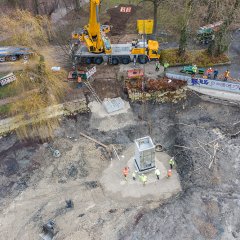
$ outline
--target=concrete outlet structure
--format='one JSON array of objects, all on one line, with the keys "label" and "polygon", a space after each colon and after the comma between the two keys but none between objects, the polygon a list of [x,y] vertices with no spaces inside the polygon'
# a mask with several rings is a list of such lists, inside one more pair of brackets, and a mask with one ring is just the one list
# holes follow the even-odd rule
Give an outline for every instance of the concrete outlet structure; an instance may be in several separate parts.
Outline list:
[{"label": "concrete outlet structure", "polygon": [[[109,165],[102,173],[100,181],[103,188],[105,192],[111,199],[115,199],[121,202],[123,198],[132,199],[133,203],[136,204],[136,198],[138,202],[149,200],[157,200],[166,199],[172,196],[181,191],[181,187],[177,172],[175,168],[172,171],[172,176],[168,179],[167,174],[169,168],[169,164],[168,162],[171,157],[165,152],[155,152],[155,165],[160,171],[160,177],[159,181],[156,176],[154,171],[147,171],[143,173],[147,176],[147,182],[145,186],[140,179],[141,172],[136,173],[136,180],[133,181],[132,174],[136,169],[134,158],[135,150],[135,143],[130,145],[123,153],[122,151],[122,156],[120,160],[114,159]],[[126,180],[122,171],[124,167],[129,167],[129,174]]]},{"label": "concrete outlet structure", "polygon": [[134,159],[136,168],[138,172],[142,172],[151,170],[155,168],[155,146],[153,143],[152,139],[148,136],[138,139],[135,140],[135,157]]}]

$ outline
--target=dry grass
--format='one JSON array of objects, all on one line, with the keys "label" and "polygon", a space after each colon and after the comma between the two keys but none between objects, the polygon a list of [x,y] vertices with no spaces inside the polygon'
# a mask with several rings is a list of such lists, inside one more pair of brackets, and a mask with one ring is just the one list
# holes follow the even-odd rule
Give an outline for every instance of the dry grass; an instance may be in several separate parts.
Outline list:
[{"label": "dry grass", "polygon": [[38,137],[42,139],[45,139],[53,136],[53,131],[58,125],[58,119],[50,119],[46,120],[43,110],[48,107],[59,103],[63,97],[67,87],[63,80],[67,74],[63,71],[59,72],[52,72],[51,69],[41,62],[33,68],[26,67],[25,70],[17,74],[17,80],[11,86],[13,90],[19,94],[24,92],[28,92],[33,89],[36,91],[33,91],[24,98],[19,99],[18,101],[14,103],[10,109],[10,112],[12,116],[18,117],[19,121],[26,121],[31,119],[32,123],[29,125],[24,125],[17,129],[16,131],[19,137],[24,139],[29,138]]},{"label": "dry grass", "polygon": [[17,45],[30,47],[36,50],[42,46],[47,44],[49,39],[52,33],[50,22],[46,16],[33,16],[30,12],[22,10],[17,10],[10,13],[1,16],[1,20],[0,31],[2,37],[7,38],[7,41],[3,42],[7,45]]},{"label": "dry grass", "polygon": [[[21,98],[13,104],[11,105],[10,112],[11,115],[17,117],[21,121],[27,121],[31,119],[32,123],[21,127],[16,130],[19,137],[22,138],[30,138],[37,137],[44,139],[51,137],[53,135],[53,131],[58,125],[58,119],[52,119],[46,120],[44,117],[43,110],[49,106],[58,104],[63,96],[66,89],[66,86],[63,80],[67,75],[65,71],[54,72],[49,68],[56,65],[51,60],[45,61],[41,55],[40,59],[36,56],[37,61],[31,61],[26,66],[24,70],[17,73],[16,72],[17,80],[11,84],[10,90],[18,95],[21,95],[35,89],[30,94],[26,94],[25,98]],[[33,16],[29,11],[17,10],[2,16],[0,30],[1,35],[9,39],[4,43],[7,45],[19,45],[32,48],[37,54],[36,55],[40,55],[41,49],[45,46],[49,45],[49,41],[53,36],[52,28],[47,16]]]},{"label": "dry grass", "polygon": [[225,63],[230,61],[227,55],[223,54],[217,57],[213,57],[208,54],[206,50],[195,50],[187,51],[185,55],[186,56],[180,57],[178,54],[178,49],[173,48],[175,49],[170,49],[162,50],[160,60],[162,63],[167,62],[171,65],[170,66],[178,65],[183,64],[181,65],[188,64],[197,64],[197,66],[202,67],[212,66],[221,63]]}]

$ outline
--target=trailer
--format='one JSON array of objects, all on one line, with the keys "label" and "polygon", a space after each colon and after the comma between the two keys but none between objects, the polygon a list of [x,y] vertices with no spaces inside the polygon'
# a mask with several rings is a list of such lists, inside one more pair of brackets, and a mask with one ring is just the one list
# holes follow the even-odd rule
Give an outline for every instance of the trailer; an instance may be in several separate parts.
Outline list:
[{"label": "trailer", "polygon": [[[132,44],[134,43],[118,44],[111,44],[112,53],[97,53],[99,54],[89,52],[87,46],[83,44],[80,44],[78,48],[74,53],[74,59],[76,64],[95,64],[99,65],[103,63],[103,62],[114,65],[123,64],[128,64],[135,61],[141,64],[145,64],[149,61],[156,60],[159,58],[158,52],[151,49],[158,49],[158,46],[154,47],[149,47],[148,44],[150,41],[139,41],[137,42],[137,46]],[[134,54],[132,52],[133,47],[134,48],[140,50]],[[157,58],[151,58],[148,56],[152,54],[156,54]],[[153,51],[153,53],[152,52],[150,53],[149,51]]]},{"label": "trailer", "polygon": [[21,59],[26,60],[28,60],[33,54],[33,52],[29,49],[31,48],[19,47],[8,46],[4,47],[0,47],[0,62],[4,62],[11,61],[13,62]]}]

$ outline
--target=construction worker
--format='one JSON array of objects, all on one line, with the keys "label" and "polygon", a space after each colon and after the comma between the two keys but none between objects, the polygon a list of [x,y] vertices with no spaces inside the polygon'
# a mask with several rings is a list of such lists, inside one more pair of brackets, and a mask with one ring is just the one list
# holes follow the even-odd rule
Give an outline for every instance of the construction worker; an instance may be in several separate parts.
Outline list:
[{"label": "construction worker", "polygon": [[160,176],[160,172],[158,168],[155,169],[155,174],[158,180],[161,178],[159,178]]},{"label": "construction worker", "polygon": [[224,81],[227,81],[230,75],[230,71],[228,70],[226,70],[224,74]]},{"label": "construction worker", "polygon": [[136,175],[137,171],[133,171],[132,176],[132,177],[135,182],[136,178]]},{"label": "construction worker", "polygon": [[214,75],[213,79],[217,79],[218,75],[218,73],[219,73],[217,69],[214,70]]},{"label": "construction worker", "polygon": [[213,70],[210,66],[210,68],[208,68],[206,72],[208,79],[211,79],[211,76],[213,72]]},{"label": "construction worker", "polygon": [[163,65],[164,69],[164,71],[165,73],[168,67],[169,67],[169,63],[165,62]]},{"label": "construction worker", "polygon": [[194,78],[197,72],[197,66],[194,64],[192,67],[193,76]]},{"label": "construction worker", "polygon": [[137,59],[135,54],[133,60],[134,66],[135,68],[136,64]]},{"label": "construction worker", "polygon": [[129,171],[129,167],[124,167],[123,171],[123,175],[125,179],[126,181],[127,179],[127,178]]},{"label": "construction worker", "polygon": [[81,88],[82,86],[82,80],[80,76],[78,76],[77,79],[77,88]]},{"label": "construction worker", "polygon": [[145,186],[147,181],[147,176],[143,174],[142,175],[142,179],[144,187]]},{"label": "construction worker", "polygon": [[173,170],[169,169],[167,175],[167,176],[169,179],[172,175],[172,171]]},{"label": "construction worker", "polygon": [[170,169],[172,170],[175,163],[174,160],[174,158],[171,158],[169,161]]},{"label": "construction worker", "polygon": [[160,65],[159,61],[156,61],[155,67],[156,65],[155,71],[159,71],[160,67]]}]

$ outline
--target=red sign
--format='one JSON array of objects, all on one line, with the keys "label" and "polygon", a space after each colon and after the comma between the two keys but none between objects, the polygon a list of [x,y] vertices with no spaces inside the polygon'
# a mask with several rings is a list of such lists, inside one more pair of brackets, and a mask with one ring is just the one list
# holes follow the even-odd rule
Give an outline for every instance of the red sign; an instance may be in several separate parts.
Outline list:
[{"label": "red sign", "polygon": [[131,11],[131,7],[121,7],[120,10],[120,12],[126,13],[130,13]]}]

